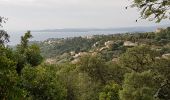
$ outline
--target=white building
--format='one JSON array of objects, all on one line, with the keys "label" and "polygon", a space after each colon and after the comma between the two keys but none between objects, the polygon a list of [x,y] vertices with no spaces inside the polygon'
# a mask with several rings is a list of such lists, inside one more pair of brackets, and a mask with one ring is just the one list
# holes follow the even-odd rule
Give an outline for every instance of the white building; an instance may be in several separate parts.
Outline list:
[{"label": "white building", "polygon": [[167,59],[169,59],[170,57],[170,53],[166,53],[168,54],[164,54],[163,53],[162,58]]},{"label": "white building", "polygon": [[106,43],[105,41],[105,46],[109,48],[114,42],[115,41],[107,41]]},{"label": "white building", "polygon": [[133,47],[139,45],[136,43],[134,43],[130,41],[125,41],[124,44],[124,46],[129,47]]},{"label": "white building", "polygon": [[155,31],[155,33],[159,33],[163,30],[165,29],[162,28],[157,28]]}]

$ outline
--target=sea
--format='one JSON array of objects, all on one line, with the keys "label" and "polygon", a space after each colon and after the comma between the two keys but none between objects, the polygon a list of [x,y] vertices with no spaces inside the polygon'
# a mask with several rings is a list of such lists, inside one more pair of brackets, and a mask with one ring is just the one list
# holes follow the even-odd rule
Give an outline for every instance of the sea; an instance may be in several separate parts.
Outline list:
[{"label": "sea", "polygon": [[[44,41],[50,38],[67,38],[78,37],[82,36],[82,37],[86,36],[101,35],[120,34],[118,33],[128,33],[145,32],[152,32],[156,30],[158,28],[165,28],[170,26],[169,24],[165,25],[149,26],[127,27],[115,28],[99,29],[64,29],[48,30],[32,31],[31,32],[31,33],[33,37],[33,38],[30,39],[30,41]],[[23,36],[27,31],[7,31],[7,32],[10,36],[10,43],[9,41],[8,45],[14,46],[20,43],[20,39],[22,35]]]},{"label": "sea", "polygon": [[[31,32],[31,33],[33,37],[33,38],[30,39],[30,41],[44,41],[50,38],[67,38],[78,37],[82,36],[81,37],[87,36],[100,35],[107,35],[119,33],[124,33],[127,31],[96,31],[80,32],[49,32],[45,31],[47,32]],[[16,31],[12,32],[8,32],[8,33],[10,36],[10,43],[9,41],[8,45],[14,46],[20,43],[21,36],[23,36],[26,31],[21,31],[15,32]]]}]

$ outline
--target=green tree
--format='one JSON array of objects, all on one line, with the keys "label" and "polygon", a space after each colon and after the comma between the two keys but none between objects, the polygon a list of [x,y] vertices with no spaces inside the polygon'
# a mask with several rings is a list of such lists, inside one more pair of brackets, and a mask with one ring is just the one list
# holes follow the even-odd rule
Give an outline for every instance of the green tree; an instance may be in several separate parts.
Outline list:
[{"label": "green tree", "polygon": [[64,87],[58,80],[57,74],[55,68],[53,66],[41,65],[35,68],[28,66],[23,69],[21,78],[22,78],[21,82],[22,86],[22,88],[26,89],[29,93],[29,95],[28,96],[34,100],[65,100],[66,98],[66,89]]},{"label": "green tree", "polygon": [[135,7],[139,8],[139,9],[141,13],[141,17],[145,19],[154,20],[156,20],[156,22],[159,22],[163,19],[170,18],[170,13],[169,15],[170,11],[170,1],[168,0],[132,0],[133,3],[132,3],[131,7]]},{"label": "green tree", "polygon": [[[0,30],[0,99],[3,100],[17,100],[26,99],[26,94],[28,93],[24,90],[18,87],[19,79],[20,79],[17,74],[16,69],[16,62],[14,61],[15,57],[13,51],[7,47],[5,47],[5,43],[9,42],[9,36],[6,31],[2,30]],[[2,23],[5,23],[7,19],[4,19],[6,18],[0,16],[0,27],[2,27]]]},{"label": "green tree", "polygon": [[76,80],[78,76],[77,77],[76,70],[76,66],[72,66],[74,65],[67,63],[63,63],[65,64],[61,64],[57,66],[59,69],[57,72],[59,77],[59,79],[65,87],[67,89],[67,93],[66,100],[76,100],[78,99],[76,95],[79,93],[76,91],[76,85],[75,87],[76,83]]},{"label": "green tree", "polygon": [[99,94],[103,87],[101,83],[99,82],[97,82],[91,79],[91,77],[90,77],[85,73],[81,73],[77,74],[76,89],[76,96],[78,99],[76,100],[99,100]]},{"label": "green tree", "polygon": [[0,45],[5,45],[3,44],[9,42],[9,36],[6,31],[2,30],[0,30]]},{"label": "green tree", "polygon": [[34,45],[29,46],[26,52],[26,59],[28,63],[32,66],[36,66],[40,64],[41,64],[41,63],[43,59],[43,58],[40,54],[40,52],[41,54],[40,49],[37,45],[33,44]]},{"label": "green tree", "polygon": [[[9,42],[9,36],[5,30],[0,30],[0,45],[5,45],[3,44]],[[0,16],[0,27],[2,27],[2,25],[4,22],[5,24],[7,19],[3,17]]]},{"label": "green tree", "polygon": [[119,95],[119,90],[122,88],[117,84],[112,84],[114,83],[107,85],[106,85],[103,90],[99,95],[99,100],[120,100]]},{"label": "green tree", "polygon": [[166,80],[169,80],[170,83],[170,66],[169,68],[170,64],[170,59],[160,59],[158,60],[157,60],[153,66],[154,66],[154,71],[160,75]]},{"label": "green tree", "polygon": [[156,73],[159,77],[158,76],[157,80],[161,80],[161,84],[160,82],[161,86],[157,89],[156,95],[155,93],[155,97],[157,97],[163,100],[169,100],[170,98],[170,66],[169,68],[170,64],[170,59],[159,59],[159,61],[158,59],[154,65],[154,69]]},{"label": "green tree", "polygon": [[26,52],[28,48],[28,44],[29,40],[27,39],[30,39],[32,36],[29,30],[28,32],[26,32],[24,36],[21,37],[21,42],[18,46],[17,44],[17,49],[15,54],[16,58],[15,61],[16,59],[17,64],[17,68],[16,69],[18,74],[20,75],[22,70],[26,64],[27,62]]},{"label": "green tree", "polygon": [[107,72],[107,67],[104,62],[104,60],[97,56],[93,56],[87,55],[88,56],[84,56],[80,59],[79,66],[79,67],[81,71],[86,73],[95,81],[99,81],[103,84],[106,84],[107,80],[107,78],[106,78],[108,73]]},{"label": "green tree", "polygon": [[56,66],[59,70],[57,72],[59,76],[59,79],[66,88],[67,90],[67,99],[65,100],[98,100],[99,98],[99,91],[101,91],[102,87],[100,82],[98,82],[94,81],[91,77],[89,77],[87,73],[82,72],[79,70],[77,65],[73,65],[68,63],[63,63],[65,64],[61,64],[57,66]]},{"label": "green tree", "polygon": [[127,69],[123,67],[116,63],[111,62],[107,62],[106,64],[107,66],[106,70],[107,68],[107,78],[108,82],[110,82],[114,81],[116,83],[114,84],[122,85],[124,78],[125,73],[129,72],[126,70]]},{"label": "green tree", "polygon": [[141,72],[146,70],[151,69],[151,67],[155,60],[155,56],[156,58],[158,54],[156,51],[152,50],[151,49],[149,46],[139,46],[132,48],[128,49],[125,53],[121,55],[120,60],[120,65],[129,69],[136,72]]},{"label": "green tree", "polygon": [[29,44],[29,39],[32,38],[31,32],[29,31],[28,31],[23,35],[25,36],[21,36],[21,43],[17,46],[19,53],[24,54],[26,51],[29,45],[28,42]]},{"label": "green tree", "polygon": [[26,95],[26,91],[25,91],[22,89],[18,87],[19,79],[18,75],[17,74],[15,69],[16,67],[16,62],[13,60],[12,60],[14,57],[12,50],[9,49],[4,47],[0,46],[0,99],[5,100],[15,100],[24,99]]},{"label": "green tree", "polygon": [[24,36],[21,37],[21,42],[17,47],[16,54],[15,52],[16,59],[15,59],[17,63],[17,67],[16,69],[18,74],[20,75],[22,70],[26,64],[29,64],[33,67],[39,65],[42,61],[43,59],[40,53],[40,50],[38,46],[34,44],[30,45],[29,44],[29,40],[32,36],[30,31],[29,31],[27,32],[26,32]]},{"label": "green tree", "polygon": [[156,83],[154,79],[154,76],[151,71],[144,71],[146,72],[139,73],[135,72],[129,73],[125,75],[125,78],[123,86],[122,85],[123,90],[120,91],[119,96],[120,94],[120,99],[123,100],[155,100],[154,96],[157,86],[158,88],[159,83]]}]

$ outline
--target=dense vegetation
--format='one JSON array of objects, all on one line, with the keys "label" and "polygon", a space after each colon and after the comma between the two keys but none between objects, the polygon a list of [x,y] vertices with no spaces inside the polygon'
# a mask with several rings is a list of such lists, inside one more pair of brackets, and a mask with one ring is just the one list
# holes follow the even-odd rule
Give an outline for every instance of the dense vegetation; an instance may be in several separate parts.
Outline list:
[{"label": "dense vegetation", "polygon": [[[16,49],[12,49],[7,46],[3,35],[0,37],[4,39],[0,46],[0,99],[5,100],[76,100],[169,100],[170,98],[170,50],[170,28],[163,29],[158,32],[142,33],[129,33],[123,34],[94,36],[89,38],[81,37],[62,39],[54,39],[34,44],[28,42],[32,36],[29,30],[25,35],[21,37],[21,43],[17,45]],[[54,61],[50,62],[49,59]]]}]

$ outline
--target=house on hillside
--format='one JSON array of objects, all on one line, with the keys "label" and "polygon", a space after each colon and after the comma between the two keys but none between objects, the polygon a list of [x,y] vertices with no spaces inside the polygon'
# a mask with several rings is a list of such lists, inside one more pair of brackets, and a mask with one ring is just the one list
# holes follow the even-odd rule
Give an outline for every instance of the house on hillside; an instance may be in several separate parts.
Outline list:
[{"label": "house on hillside", "polygon": [[161,28],[157,28],[155,31],[155,33],[159,33],[165,29]]},{"label": "house on hillside", "polygon": [[93,39],[95,37],[90,35],[88,36],[82,36],[82,38],[89,39]]},{"label": "house on hillside", "polygon": [[56,63],[55,59],[49,58],[50,59],[46,59],[45,62],[45,63],[50,64],[55,64]]},{"label": "house on hillside", "polygon": [[164,54],[163,53],[162,58],[167,59],[169,59],[170,57],[170,53],[166,53],[168,54]]},{"label": "house on hillside", "polygon": [[99,42],[95,42],[97,43],[93,44],[93,47],[97,47],[99,44]]},{"label": "house on hillside", "polygon": [[113,43],[114,45],[114,41],[107,41],[106,43],[105,41],[105,45],[107,48],[111,48],[110,47]]},{"label": "house on hillside", "polygon": [[119,58],[113,58],[112,61],[114,63],[118,62],[119,60]]},{"label": "house on hillside", "polygon": [[76,58],[89,54],[86,52],[79,52],[78,54],[75,54],[75,56],[72,57],[76,59]]},{"label": "house on hillside", "polygon": [[72,56],[74,56],[76,54],[75,51],[71,51],[70,54]]},{"label": "house on hillside", "polygon": [[71,61],[72,64],[76,64],[81,60],[79,59],[75,59]]},{"label": "house on hillside", "polygon": [[134,43],[130,41],[125,41],[124,44],[124,46],[129,47],[139,46],[138,45],[137,43]]},{"label": "house on hillside", "polygon": [[99,49],[100,52],[104,50],[108,49],[108,47],[103,47]]},{"label": "house on hillside", "polygon": [[92,52],[91,55],[93,56],[95,56],[99,53],[95,52]]}]

